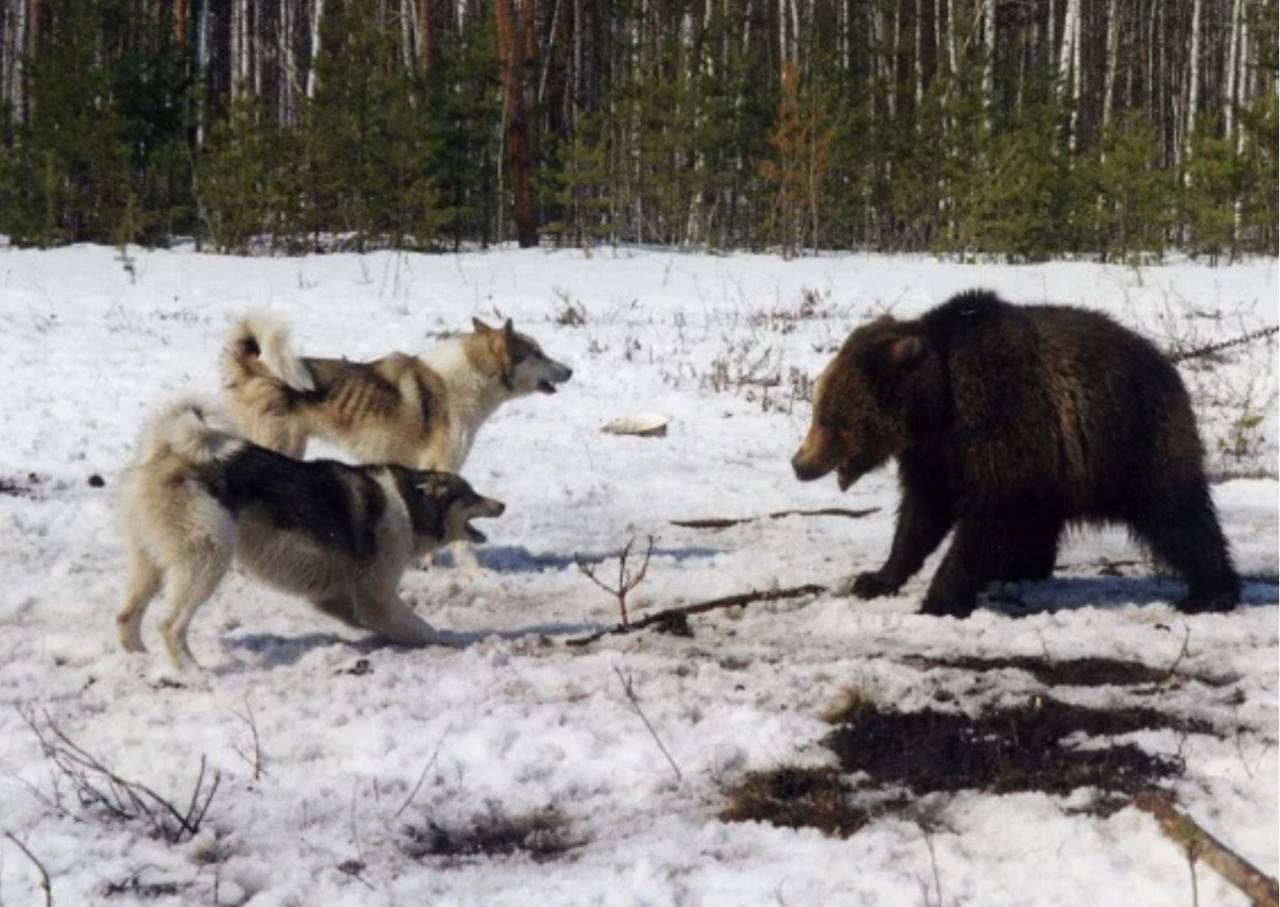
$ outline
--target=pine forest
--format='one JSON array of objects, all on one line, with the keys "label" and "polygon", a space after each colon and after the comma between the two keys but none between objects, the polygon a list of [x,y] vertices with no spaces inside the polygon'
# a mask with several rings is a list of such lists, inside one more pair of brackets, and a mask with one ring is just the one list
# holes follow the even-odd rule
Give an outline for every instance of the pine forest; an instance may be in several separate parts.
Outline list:
[{"label": "pine forest", "polygon": [[1277,253],[1277,0],[0,0],[0,231],[16,244],[46,247],[84,241],[162,246],[185,240],[215,251],[283,254],[335,249],[451,249],[507,242],[577,246],[631,243],[714,250],[771,249],[791,256],[841,248],[1025,261],[1061,257],[1144,262],[1174,251],[1214,261]]}]

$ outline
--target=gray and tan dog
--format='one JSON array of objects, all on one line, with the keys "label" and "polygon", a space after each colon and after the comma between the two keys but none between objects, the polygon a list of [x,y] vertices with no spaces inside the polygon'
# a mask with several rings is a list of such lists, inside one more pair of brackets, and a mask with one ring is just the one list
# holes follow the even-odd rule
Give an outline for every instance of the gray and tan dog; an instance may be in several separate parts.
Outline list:
[{"label": "gray and tan dog", "polygon": [[433,629],[399,598],[397,586],[406,567],[439,545],[460,540],[483,541],[485,537],[469,523],[471,519],[501,515],[503,503],[480,496],[460,476],[391,465],[352,466],[332,461],[299,461],[239,438],[229,420],[197,402],[178,402],[159,413],[144,432],[139,455],[122,477],[120,498],[123,533],[129,561],[128,589],[116,623],[123,648],[142,652],[141,622],[148,605],[163,585],[170,609],[161,626],[170,659],[177,668],[199,667],[187,644],[187,629],[196,610],[211,597],[233,561],[258,578],[283,591],[307,598],[317,608],[344,622],[404,645],[457,644],[459,637]]},{"label": "gray and tan dog", "polygon": [[[557,385],[571,379],[572,369],[548,357],[533,338],[515,331],[510,320],[496,330],[475,318],[472,333],[444,340],[420,357],[397,353],[369,362],[296,356],[289,344],[286,325],[258,312],[241,320],[233,329],[223,353],[222,364],[228,406],[241,431],[255,443],[299,459],[313,436],[334,443],[362,462],[396,463],[410,468],[460,472],[481,426],[503,403],[534,393],[555,394]],[[460,564],[473,573],[479,568],[468,545],[456,550]]]}]

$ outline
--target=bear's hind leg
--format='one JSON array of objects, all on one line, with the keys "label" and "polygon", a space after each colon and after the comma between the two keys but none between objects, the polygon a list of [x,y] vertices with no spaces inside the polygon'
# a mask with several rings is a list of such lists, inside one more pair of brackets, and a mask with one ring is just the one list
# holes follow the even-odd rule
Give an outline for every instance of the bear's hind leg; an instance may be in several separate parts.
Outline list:
[{"label": "bear's hind leg", "polygon": [[1178,609],[1186,613],[1217,612],[1229,611],[1239,602],[1240,584],[1205,480],[1184,483],[1171,494],[1166,491],[1157,503],[1131,521],[1134,530],[1140,539],[1148,544],[1155,555],[1179,573],[1188,584],[1188,594],[1175,604]]},{"label": "bear's hind leg", "polygon": [[1052,576],[1057,556],[1059,540],[1065,525],[1063,520],[1054,517],[1031,519],[1025,526],[1026,532],[1020,539],[1012,540],[1013,547],[1007,552],[1007,561],[998,578],[1009,582],[1046,580]]}]

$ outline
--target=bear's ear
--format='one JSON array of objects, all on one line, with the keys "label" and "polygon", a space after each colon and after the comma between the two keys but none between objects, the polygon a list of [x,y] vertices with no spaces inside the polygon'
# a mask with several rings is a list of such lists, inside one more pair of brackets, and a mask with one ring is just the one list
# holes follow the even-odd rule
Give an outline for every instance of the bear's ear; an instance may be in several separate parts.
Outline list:
[{"label": "bear's ear", "polygon": [[911,364],[923,357],[925,350],[925,343],[922,338],[912,335],[893,338],[887,343],[886,354],[887,362],[892,366],[899,367]]}]

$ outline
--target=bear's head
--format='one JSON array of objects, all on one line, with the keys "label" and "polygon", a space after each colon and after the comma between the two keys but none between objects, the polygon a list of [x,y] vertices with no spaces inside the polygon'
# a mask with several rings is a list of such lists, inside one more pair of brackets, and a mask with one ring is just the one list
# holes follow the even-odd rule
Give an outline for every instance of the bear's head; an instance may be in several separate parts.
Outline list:
[{"label": "bear's head", "polygon": [[811,426],[792,462],[796,477],[809,482],[836,470],[840,490],[847,490],[858,478],[906,450],[922,421],[929,418],[940,395],[942,363],[919,322],[900,322],[886,315],[854,331],[817,380]]}]

